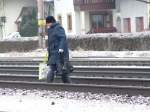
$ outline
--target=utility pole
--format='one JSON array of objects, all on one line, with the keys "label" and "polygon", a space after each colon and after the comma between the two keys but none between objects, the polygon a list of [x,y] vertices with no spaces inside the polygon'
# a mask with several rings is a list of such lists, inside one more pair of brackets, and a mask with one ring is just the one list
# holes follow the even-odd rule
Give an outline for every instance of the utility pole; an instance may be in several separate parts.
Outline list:
[{"label": "utility pole", "polygon": [[38,23],[39,29],[38,30],[39,42],[39,46],[40,48],[44,48],[45,47],[44,38],[44,29],[45,25],[44,12],[44,1],[42,0],[37,0],[38,14]]}]

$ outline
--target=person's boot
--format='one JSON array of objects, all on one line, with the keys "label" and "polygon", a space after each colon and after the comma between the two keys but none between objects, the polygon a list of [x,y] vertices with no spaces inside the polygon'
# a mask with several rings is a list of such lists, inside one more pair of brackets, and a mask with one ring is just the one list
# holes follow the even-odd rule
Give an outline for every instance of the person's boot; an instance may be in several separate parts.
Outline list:
[{"label": "person's boot", "polygon": [[67,75],[69,74],[62,74],[62,82],[65,83],[71,83],[71,80],[69,76]]},{"label": "person's boot", "polygon": [[62,67],[63,69],[63,66],[60,62],[57,66],[57,74],[58,76],[62,76],[63,72]]},{"label": "person's boot", "polygon": [[47,82],[50,83],[54,81],[54,72],[50,70],[47,75]]}]

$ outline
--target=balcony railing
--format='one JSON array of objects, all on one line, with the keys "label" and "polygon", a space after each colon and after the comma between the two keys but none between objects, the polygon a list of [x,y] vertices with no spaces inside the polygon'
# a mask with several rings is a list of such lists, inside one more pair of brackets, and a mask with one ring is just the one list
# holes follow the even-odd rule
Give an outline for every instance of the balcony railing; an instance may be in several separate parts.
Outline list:
[{"label": "balcony railing", "polygon": [[74,5],[75,7],[79,7],[79,9],[85,11],[86,10],[90,11],[94,11],[104,9],[115,9],[115,0],[74,0]]}]

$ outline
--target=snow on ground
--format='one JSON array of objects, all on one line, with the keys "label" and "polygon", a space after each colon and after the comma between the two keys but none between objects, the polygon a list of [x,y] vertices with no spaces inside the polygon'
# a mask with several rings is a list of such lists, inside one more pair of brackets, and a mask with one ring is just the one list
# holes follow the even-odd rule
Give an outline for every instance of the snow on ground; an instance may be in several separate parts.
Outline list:
[{"label": "snow on ground", "polygon": [[[40,91],[34,90],[36,91],[16,90],[4,89],[0,89],[0,112],[150,112],[150,97],[134,96],[133,97],[123,96],[98,94],[82,93],[73,93],[50,91],[49,92],[45,91]],[[118,52],[114,51],[70,51],[71,58],[72,57],[103,57],[150,57],[150,51],[122,51]],[[24,52],[20,53],[16,52],[4,53],[0,53],[0,57],[31,57],[40,57],[45,55],[46,53],[46,49],[37,49],[37,50],[29,52]]]},{"label": "snow on ground", "polygon": [[127,57],[150,57],[150,51],[71,51],[70,53],[72,58],[73,57],[122,57],[120,58]]},{"label": "snow on ground", "polygon": [[150,97],[145,98],[141,96],[135,96],[129,97],[126,95],[122,96],[120,95],[118,96],[114,94],[112,95],[97,94],[87,93],[73,93],[52,91],[48,91],[28,90],[21,90],[13,89],[15,90],[9,89],[0,89],[0,112],[150,112]]},{"label": "snow on ground", "polygon": [[[150,35],[150,31],[142,31],[144,32],[129,33],[103,33],[87,34],[78,34],[76,35],[72,34],[74,35],[70,34],[69,33],[68,38],[92,38],[90,37],[95,38],[95,37],[102,38],[114,37],[117,38],[115,37],[122,38],[131,38],[142,37],[140,38],[147,36],[149,36]],[[39,38],[38,36],[30,37],[20,37],[22,36],[18,33],[20,32],[14,32],[7,35],[7,36],[2,38],[1,40],[0,38],[0,41],[25,41],[34,40],[38,40]],[[47,37],[49,36],[45,36],[45,39],[49,38]]]},{"label": "snow on ground", "polygon": [[[150,97],[146,97],[138,96],[129,97],[126,95],[123,96],[119,95],[120,96],[113,94],[115,95],[94,94],[90,93],[75,93],[61,92],[51,91],[25,90],[19,90],[13,89],[15,90],[7,89],[0,89],[0,112],[150,112]],[[150,51],[85,51],[79,50],[81,51],[70,51],[70,56],[73,57],[150,57]],[[29,52],[24,52],[20,53],[18,52],[0,53],[0,57],[41,57],[45,55],[46,53],[46,49],[37,49],[37,50]]]},{"label": "snow on ground", "polygon": [[90,37],[95,38],[95,37],[98,38],[104,38],[113,37],[117,38],[115,37],[120,38],[137,38],[141,37],[142,38],[150,35],[150,31],[143,31],[143,32],[129,33],[100,33],[86,34],[71,35],[69,35],[69,38],[92,38]]},{"label": "snow on ground", "polygon": [[[80,50],[78,51],[70,51],[70,57],[119,57],[123,58],[124,57],[150,57],[150,51],[86,51]],[[33,51],[27,52],[12,52],[4,53],[0,53],[0,57],[41,57],[46,55],[47,50],[45,49],[38,49]]]},{"label": "snow on ground", "polygon": [[[150,51],[85,51],[82,50],[78,51],[70,51],[70,56],[73,57],[104,57],[150,57]],[[129,33],[99,33],[87,35],[85,35],[79,36],[81,35],[71,36],[71,35],[68,37],[77,38],[88,38],[95,37],[97,35],[99,37],[108,37],[112,36],[113,37],[124,38],[129,37],[133,38],[138,37],[140,36],[141,38],[145,36],[150,36],[150,31],[143,31],[145,32]],[[16,52],[4,53],[0,53],[0,57],[18,57],[22,56],[25,57],[40,57],[45,55],[46,51],[46,49],[37,49],[37,50],[29,52],[24,52],[20,53]],[[19,35],[18,32],[14,32],[7,37],[0,40],[1,41],[24,41],[37,40],[40,38],[38,37],[21,37],[17,35]],[[45,40],[46,39],[49,37],[45,36]]]}]

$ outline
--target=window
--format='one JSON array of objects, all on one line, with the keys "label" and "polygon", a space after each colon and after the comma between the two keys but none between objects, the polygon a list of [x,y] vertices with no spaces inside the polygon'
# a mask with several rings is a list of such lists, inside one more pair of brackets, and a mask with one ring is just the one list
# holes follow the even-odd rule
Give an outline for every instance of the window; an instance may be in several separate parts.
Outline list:
[{"label": "window", "polygon": [[92,15],[91,19],[92,17],[92,23],[97,27],[104,27],[104,16],[102,15]]},{"label": "window", "polygon": [[73,15],[69,14],[67,16],[67,22],[68,28],[67,26],[68,30],[68,31],[72,31],[72,16]]},{"label": "window", "polygon": [[105,16],[104,17],[104,27],[108,27],[106,28],[112,27],[112,16],[113,15],[109,14]]},{"label": "window", "polygon": [[144,29],[144,24],[143,17],[136,17],[136,31],[139,32],[143,31]]},{"label": "window", "polygon": [[62,25],[62,16],[61,15],[57,15],[59,16],[57,17],[60,24]]},{"label": "window", "polygon": [[108,31],[109,33],[108,29],[111,28],[112,28],[112,23],[113,25],[112,20],[112,14],[111,13],[101,12],[102,13],[92,14],[90,15],[91,27],[92,31],[96,32],[94,33],[103,32],[107,32]]},{"label": "window", "polygon": [[130,18],[124,18],[123,22],[124,24],[124,32],[127,33],[131,32],[131,22]]}]

